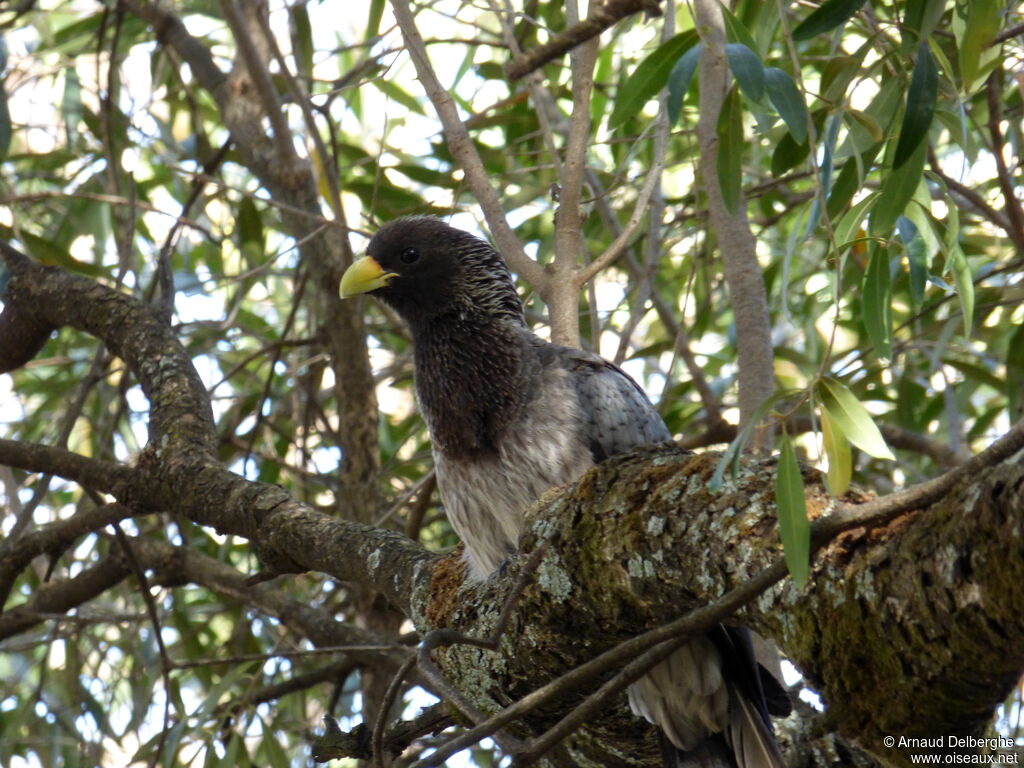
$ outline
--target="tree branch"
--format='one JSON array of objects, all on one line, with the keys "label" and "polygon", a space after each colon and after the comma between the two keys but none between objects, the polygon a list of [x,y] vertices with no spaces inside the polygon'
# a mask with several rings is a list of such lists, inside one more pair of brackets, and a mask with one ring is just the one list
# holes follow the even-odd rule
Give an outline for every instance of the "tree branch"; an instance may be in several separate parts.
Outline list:
[{"label": "tree branch", "polygon": [[[717,236],[736,328],[741,427],[751,419],[762,402],[772,394],[775,385],[771,325],[764,279],[756,254],[756,244],[747,220],[745,199],[741,193],[736,212],[729,211],[723,198],[717,172],[718,145],[717,125],[729,82],[729,70],[724,48],[725,36],[722,12],[716,0],[695,0],[695,21],[704,46],[700,56],[699,74],[700,90],[700,114],[697,131],[700,148],[700,174],[707,197],[710,222]],[[753,443],[755,449],[767,450],[772,442],[772,429],[762,429]]]},{"label": "tree branch", "polygon": [[448,147],[465,174],[466,182],[481,208],[496,244],[513,269],[532,285],[545,300],[550,290],[550,280],[544,268],[528,256],[506,219],[501,201],[490,181],[479,155],[451,97],[440,83],[427,55],[423,39],[416,26],[408,0],[391,0],[392,8],[402,33],[408,54],[412,60],[418,76],[443,126]]},{"label": "tree branch", "polygon": [[1024,211],[1020,200],[1016,195],[1014,181],[1011,176],[1003,154],[1005,143],[1001,128],[1003,95],[1001,92],[1002,68],[1001,64],[991,73],[986,86],[986,95],[989,114],[988,128],[992,144],[991,150],[996,167],[998,182],[1002,194],[1006,217],[1010,225],[1006,232],[1019,252],[1024,251]]},{"label": "tree branch", "polygon": [[[151,441],[131,475],[56,449],[32,449],[41,469],[56,469],[59,461],[67,465],[67,474],[96,482],[95,490],[109,492],[130,507],[141,511],[166,508],[168,498],[174,500],[175,509],[199,524],[251,539],[269,570],[281,572],[318,570],[346,580],[375,586],[408,616],[416,615],[435,555],[398,533],[322,515],[296,500],[280,487],[249,481],[224,469],[213,451],[212,417],[206,392],[187,354],[171,331],[134,298],[55,268],[43,268],[1,241],[0,253],[15,277],[7,285],[5,308],[33,309],[54,326],[70,325],[100,338],[133,369],[151,406]],[[7,442],[0,445],[8,450],[19,445]]]},{"label": "tree branch", "polygon": [[[45,525],[30,533],[15,539],[9,539],[0,544],[0,611],[6,601],[16,577],[35,557],[46,553],[53,561],[57,558],[80,537],[100,530],[106,526],[132,516],[131,510],[120,503],[112,503],[79,511],[70,518]],[[0,464],[6,464],[0,445]]]},{"label": "tree branch", "polygon": [[[541,560],[536,586],[528,587],[495,660],[454,645],[438,657],[443,669],[461,689],[475,691],[482,710],[505,706],[479,691],[499,690],[514,700],[528,697],[513,712],[518,716],[533,708],[534,686],[558,679],[566,669],[582,664],[626,634],[673,620],[684,608],[711,602],[741,584],[746,591],[730,607],[743,605],[742,622],[777,640],[830,704],[830,715],[843,731],[877,752],[883,733],[947,733],[951,728],[982,727],[1024,667],[1024,652],[1007,655],[1006,647],[1024,648],[1024,573],[1010,590],[1004,584],[1007,566],[1016,573],[1024,564],[1008,564],[1004,555],[1009,529],[1021,524],[1024,466],[1005,460],[1024,445],[1024,424],[1018,424],[1006,437],[955,470],[916,488],[865,504],[837,504],[827,496],[813,474],[805,473],[816,547],[832,542],[818,559],[812,584],[800,592],[789,582],[775,586],[752,603],[748,600],[784,574],[772,512],[774,461],[745,466],[739,478],[719,494],[706,488],[718,457],[686,455],[661,447],[605,463],[586,475],[569,494],[536,509],[520,547],[525,558],[541,541],[552,541],[551,552]],[[829,650],[848,643],[850,618],[871,625],[872,640],[864,646],[886,649],[879,663],[896,656],[917,666],[914,676],[890,675],[883,725],[866,728],[864,713],[879,706],[875,673],[849,677],[866,666],[862,655]],[[436,596],[431,615],[441,624],[486,634],[491,619],[479,607],[502,600],[501,583],[490,583]],[[600,732],[603,746],[636,749],[636,722],[607,702],[606,712],[583,725],[590,735]],[[965,603],[936,617],[922,595],[894,619],[888,596],[906,589],[965,596]],[[963,710],[973,714],[967,727],[953,711],[932,711],[922,718],[915,708],[919,699],[954,700],[965,684],[973,693]],[[687,617],[649,634],[643,643],[628,646],[627,660],[652,642],[669,639],[694,620]],[[527,716],[523,724],[534,731],[570,706],[564,699]],[[879,544],[908,569],[895,583],[877,565]],[[949,570],[948,541],[971,554],[971,568]],[[569,747],[581,765],[587,762],[585,733]],[[933,650],[946,647],[951,638],[959,638],[956,657]],[[924,583],[915,576],[915,562],[929,575]],[[486,685],[480,684],[481,667],[492,677]],[[503,715],[484,729],[511,722]],[[922,638],[932,650],[921,656]],[[963,639],[979,637],[977,649]],[[999,629],[977,630],[994,622]]]},{"label": "tree branch", "polygon": [[122,495],[126,493],[125,489],[133,480],[134,474],[131,468],[83,456],[64,449],[37,444],[4,439],[0,439],[0,464],[29,471],[54,475],[77,482],[94,490],[113,495]]},{"label": "tree branch", "polygon": [[62,614],[86,603],[126,578],[131,574],[131,568],[120,553],[110,557],[66,580],[50,584],[36,591],[32,598],[0,615],[0,641],[21,633],[57,614]]},{"label": "tree branch", "polygon": [[601,6],[595,8],[584,19],[551,38],[548,42],[514,58],[506,67],[506,72],[511,81],[518,80],[549,62],[591,39],[596,37],[622,19],[642,11],[655,15],[661,15],[660,3],[656,0],[609,0]]}]

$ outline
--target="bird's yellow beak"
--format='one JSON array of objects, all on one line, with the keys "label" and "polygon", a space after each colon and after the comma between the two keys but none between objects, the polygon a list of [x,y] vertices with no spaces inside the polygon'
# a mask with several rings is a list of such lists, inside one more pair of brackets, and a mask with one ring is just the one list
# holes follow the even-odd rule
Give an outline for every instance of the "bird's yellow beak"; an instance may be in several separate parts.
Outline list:
[{"label": "bird's yellow beak", "polygon": [[386,273],[377,261],[371,257],[366,256],[357,260],[345,271],[340,282],[340,297],[349,298],[359,294],[367,293],[387,285],[392,278],[396,277],[397,273]]}]

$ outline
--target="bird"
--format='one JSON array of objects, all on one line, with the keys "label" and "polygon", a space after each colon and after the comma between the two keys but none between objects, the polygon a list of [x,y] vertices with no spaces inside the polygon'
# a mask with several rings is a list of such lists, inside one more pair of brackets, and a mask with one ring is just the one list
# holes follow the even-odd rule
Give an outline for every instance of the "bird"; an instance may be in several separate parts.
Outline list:
[{"label": "bird", "polygon": [[[550,343],[530,330],[509,268],[500,253],[485,240],[434,217],[413,216],[384,223],[369,241],[365,254],[345,271],[338,286],[343,299],[367,293],[392,308],[407,324],[412,340],[416,399],[430,433],[437,484],[445,512],[463,543],[469,578],[478,582],[492,577],[515,552],[529,506],[550,489],[573,482],[597,463],[640,446],[670,441],[673,437],[640,386],[619,367],[591,352]],[[768,714],[788,715],[789,700],[782,686],[755,660],[748,629],[722,625],[693,639],[628,688],[631,710],[659,727],[666,764],[712,768],[781,768],[784,764]]]}]

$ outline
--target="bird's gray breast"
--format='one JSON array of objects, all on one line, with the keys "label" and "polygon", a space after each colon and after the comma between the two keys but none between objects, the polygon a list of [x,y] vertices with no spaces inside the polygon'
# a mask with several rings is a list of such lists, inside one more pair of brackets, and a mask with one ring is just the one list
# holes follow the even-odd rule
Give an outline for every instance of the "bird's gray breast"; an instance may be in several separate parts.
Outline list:
[{"label": "bird's gray breast", "polygon": [[464,543],[471,578],[483,580],[515,550],[527,509],[550,488],[573,481],[594,464],[587,438],[580,426],[586,423],[586,415],[581,412],[570,371],[560,367],[545,368],[528,400],[503,430],[493,451],[470,457],[449,455],[435,446],[434,456],[440,494],[449,520]]}]

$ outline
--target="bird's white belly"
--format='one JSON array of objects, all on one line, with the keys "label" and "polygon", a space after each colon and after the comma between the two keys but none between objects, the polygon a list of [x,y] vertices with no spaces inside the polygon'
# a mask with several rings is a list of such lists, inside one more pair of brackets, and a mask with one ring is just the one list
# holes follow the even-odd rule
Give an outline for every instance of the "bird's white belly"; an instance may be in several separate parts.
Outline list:
[{"label": "bird's white belly", "polygon": [[498,452],[494,456],[469,459],[452,459],[435,450],[435,464],[440,494],[449,520],[465,546],[465,555],[472,580],[484,580],[514,551],[523,528],[525,513],[532,504],[550,488],[572,482],[593,465],[590,450],[577,431],[569,426],[576,417],[564,403],[560,408],[546,409],[546,413],[553,416],[544,423],[529,418],[502,436]]}]

